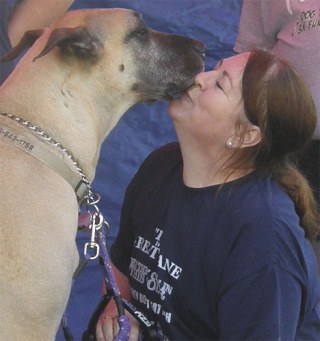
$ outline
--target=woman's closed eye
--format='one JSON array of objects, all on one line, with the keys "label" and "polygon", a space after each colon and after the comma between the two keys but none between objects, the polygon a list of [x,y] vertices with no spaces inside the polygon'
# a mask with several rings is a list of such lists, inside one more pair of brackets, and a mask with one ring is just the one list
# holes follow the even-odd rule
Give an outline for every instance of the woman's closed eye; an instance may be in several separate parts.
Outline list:
[{"label": "woman's closed eye", "polygon": [[223,94],[228,98],[226,91],[225,93],[224,85],[223,87],[221,83],[218,79],[215,84],[218,89],[223,92]]},{"label": "woman's closed eye", "polygon": [[217,88],[218,88],[224,92],[224,89],[222,87],[220,82],[218,81],[216,81],[216,84]]},{"label": "woman's closed eye", "polygon": [[227,95],[224,88],[219,80],[217,80],[216,83],[216,87],[223,92],[226,97]]}]

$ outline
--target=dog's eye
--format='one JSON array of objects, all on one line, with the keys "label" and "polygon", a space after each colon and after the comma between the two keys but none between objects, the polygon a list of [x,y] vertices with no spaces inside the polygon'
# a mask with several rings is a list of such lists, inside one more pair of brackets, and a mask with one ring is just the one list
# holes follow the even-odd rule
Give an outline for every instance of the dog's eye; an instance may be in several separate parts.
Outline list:
[{"label": "dog's eye", "polygon": [[141,28],[137,31],[136,32],[136,36],[137,36],[142,38],[147,36],[148,34],[148,30],[145,28]]},{"label": "dog's eye", "polygon": [[140,42],[145,42],[148,40],[149,34],[149,30],[145,27],[140,27],[130,33],[126,38],[125,41],[128,42],[132,40],[132,39],[142,41]]},{"label": "dog's eye", "polygon": [[148,30],[145,28],[139,28],[139,29],[133,32],[133,36],[139,38],[144,38],[148,36]]}]

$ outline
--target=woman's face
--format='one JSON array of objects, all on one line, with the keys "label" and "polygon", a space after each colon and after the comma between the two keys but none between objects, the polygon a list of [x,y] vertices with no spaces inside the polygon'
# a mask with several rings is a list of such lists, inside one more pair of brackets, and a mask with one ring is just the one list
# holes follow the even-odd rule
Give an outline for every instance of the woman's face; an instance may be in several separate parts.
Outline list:
[{"label": "woman's face", "polygon": [[178,135],[186,136],[189,138],[194,138],[198,143],[202,143],[209,146],[213,145],[218,146],[225,147],[228,139],[234,135],[236,123],[239,117],[244,116],[244,111],[242,97],[241,86],[243,71],[250,53],[243,53],[221,61],[217,65],[214,70],[200,73],[196,76],[195,83],[182,97],[170,103],[169,108],[169,113],[175,125]]}]

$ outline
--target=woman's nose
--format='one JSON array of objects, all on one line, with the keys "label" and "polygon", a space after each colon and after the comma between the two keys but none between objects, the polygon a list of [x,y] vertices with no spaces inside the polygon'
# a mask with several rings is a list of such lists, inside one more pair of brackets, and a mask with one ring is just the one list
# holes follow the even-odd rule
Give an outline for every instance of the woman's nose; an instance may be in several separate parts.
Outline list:
[{"label": "woman's nose", "polygon": [[215,74],[218,72],[214,70],[211,71],[208,71],[199,73],[195,78],[195,84],[201,88],[202,89],[204,89],[214,83],[215,77],[216,79]]}]

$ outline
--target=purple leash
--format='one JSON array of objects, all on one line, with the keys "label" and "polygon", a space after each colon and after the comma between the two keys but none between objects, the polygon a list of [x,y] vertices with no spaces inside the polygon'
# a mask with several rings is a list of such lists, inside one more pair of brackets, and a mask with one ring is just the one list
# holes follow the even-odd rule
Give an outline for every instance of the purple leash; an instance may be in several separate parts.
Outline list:
[{"label": "purple leash", "polygon": [[[82,341],[96,341],[95,332],[96,326],[108,303],[113,299],[116,305],[118,313],[118,317],[117,321],[119,326],[119,331],[112,341],[128,341],[131,328],[129,317],[125,315],[125,309],[138,321],[141,328],[141,332],[142,338],[151,341],[155,341],[164,340],[160,326],[151,321],[133,305],[121,297],[119,288],[114,275],[111,265],[110,257],[107,249],[106,236],[110,229],[108,224],[104,219],[97,206],[100,199],[98,194],[92,195],[87,198],[86,208],[86,212],[80,212],[79,218],[78,229],[83,230],[91,230],[91,236],[90,241],[85,244],[84,253],[84,257],[81,261],[73,276],[73,283],[90,260],[100,257],[100,262],[103,263],[105,281],[107,290],[107,294],[103,296],[93,313],[89,321],[87,328],[83,333],[82,337]],[[61,325],[63,330],[66,341],[74,341],[67,324],[67,320],[64,313],[61,321]]]},{"label": "purple leash", "polygon": [[113,292],[113,298],[117,306],[118,314],[119,333],[114,337],[113,341],[123,341],[128,340],[131,327],[129,317],[125,315],[119,288],[114,276],[111,266],[111,263],[108,251],[107,252],[106,238],[106,234],[102,231],[98,231],[98,239],[100,247],[102,260],[103,260],[105,272],[105,279],[107,287],[107,291]]},{"label": "purple leash", "polygon": [[[103,304],[99,304],[92,317],[90,320],[87,330],[82,334],[82,341],[95,341],[95,327],[105,307],[112,297],[114,299],[118,312],[118,318],[119,332],[113,339],[113,341],[126,341],[128,340],[131,327],[129,319],[125,314],[119,289],[112,270],[106,242],[106,234],[103,227],[105,224],[107,234],[109,231],[109,226],[100,212],[97,206],[97,204],[101,198],[98,194],[92,194],[87,200],[86,206],[87,210],[79,215],[78,229],[91,229],[91,236],[90,241],[85,244],[84,251],[84,257],[81,261],[73,276],[72,284],[80,273],[88,263],[91,260],[101,257],[104,265],[105,273],[105,278],[108,294],[104,299]],[[64,313],[61,322],[62,328],[66,341],[73,341],[73,338],[67,324],[67,319]],[[93,208],[93,212],[89,211]]]}]

